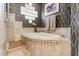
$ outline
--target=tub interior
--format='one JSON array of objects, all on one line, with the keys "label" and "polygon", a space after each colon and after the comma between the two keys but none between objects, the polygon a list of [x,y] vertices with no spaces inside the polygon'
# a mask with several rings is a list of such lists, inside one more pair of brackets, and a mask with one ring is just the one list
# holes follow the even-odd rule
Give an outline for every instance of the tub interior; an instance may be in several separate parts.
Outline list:
[{"label": "tub interior", "polygon": [[46,40],[53,40],[57,38],[60,38],[61,36],[61,35],[50,33],[45,33],[43,32],[37,33],[33,32],[35,33],[30,33],[24,34],[24,36],[32,39],[38,39],[43,40],[41,39]]}]

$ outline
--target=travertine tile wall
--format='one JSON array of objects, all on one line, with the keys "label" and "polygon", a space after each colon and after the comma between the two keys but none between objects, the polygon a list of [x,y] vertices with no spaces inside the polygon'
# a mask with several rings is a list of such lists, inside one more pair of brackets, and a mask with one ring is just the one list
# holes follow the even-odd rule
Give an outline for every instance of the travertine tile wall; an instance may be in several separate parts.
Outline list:
[{"label": "travertine tile wall", "polygon": [[4,20],[4,16],[5,6],[4,8],[5,4],[4,3],[0,3],[0,56],[3,55],[4,55],[5,50],[4,46],[5,48],[6,36],[6,30]]},{"label": "travertine tile wall", "polygon": [[68,40],[70,40],[70,35],[71,37],[70,33],[71,35],[71,28],[69,27],[63,27],[65,28],[61,27],[63,28],[56,28],[56,29],[55,33],[59,34],[63,36]]},{"label": "travertine tile wall", "polygon": [[20,36],[21,38],[20,34],[21,36],[22,26],[22,22],[20,21],[15,21],[15,14],[11,13],[9,15],[9,21],[4,23],[6,24],[6,26],[7,38],[7,40],[12,41],[16,41],[21,39]]}]

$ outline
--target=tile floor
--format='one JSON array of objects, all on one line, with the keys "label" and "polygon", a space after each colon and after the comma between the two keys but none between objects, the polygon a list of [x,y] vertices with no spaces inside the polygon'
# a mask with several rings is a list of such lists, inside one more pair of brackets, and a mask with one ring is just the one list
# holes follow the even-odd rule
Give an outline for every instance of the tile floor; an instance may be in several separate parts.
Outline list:
[{"label": "tile floor", "polygon": [[31,52],[26,49],[25,46],[24,42],[22,41],[13,41],[9,42],[9,50],[7,51],[7,55],[10,56],[31,56]]},{"label": "tile floor", "polygon": [[26,44],[21,40],[18,41],[10,41],[9,44],[9,49],[11,49],[23,46]]},{"label": "tile floor", "polygon": [[31,52],[30,52],[23,46],[24,47],[19,47],[12,49],[11,48],[8,52],[8,56],[31,56]]}]

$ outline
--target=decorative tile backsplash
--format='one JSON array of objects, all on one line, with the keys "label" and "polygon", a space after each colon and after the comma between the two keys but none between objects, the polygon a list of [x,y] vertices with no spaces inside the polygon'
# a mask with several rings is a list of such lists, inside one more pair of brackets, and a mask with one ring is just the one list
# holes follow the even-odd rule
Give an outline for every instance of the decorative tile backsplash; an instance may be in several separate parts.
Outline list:
[{"label": "decorative tile backsplash", "polygon": [[[32,24],[29,23],[28,20],[25,19],[25,16],[20,14],[21,12],[20,8],[21,6],[25,6],[25,3],[10,3],[10,11],[11,13],[15,13],[16,14],[15,19],[17,21],[22,21],[23,23],[23,27],[33,27]],[[34,22],[38,25],[35,26],[40,27],[45,27],[41,25],[42,20],[41,19],[41,3],[36,4],[38,3],[33,3],[33,7],[35,7],[35,11],[39,12],[38,13],[38,18],[34,18],[37,20],[32,22]],[[30,7],[29,6],[29,8],[30,8]]]}]

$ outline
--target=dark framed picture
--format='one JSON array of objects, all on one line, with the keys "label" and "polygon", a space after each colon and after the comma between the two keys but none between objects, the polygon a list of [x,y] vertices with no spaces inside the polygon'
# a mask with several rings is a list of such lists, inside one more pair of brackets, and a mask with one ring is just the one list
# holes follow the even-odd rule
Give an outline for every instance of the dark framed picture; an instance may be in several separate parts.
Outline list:
[{"label": "dark framed picture", "polygon": [[45,5],[45,16],[47,16],[55,13],[59,11],[59,3],[49,3]]}]

